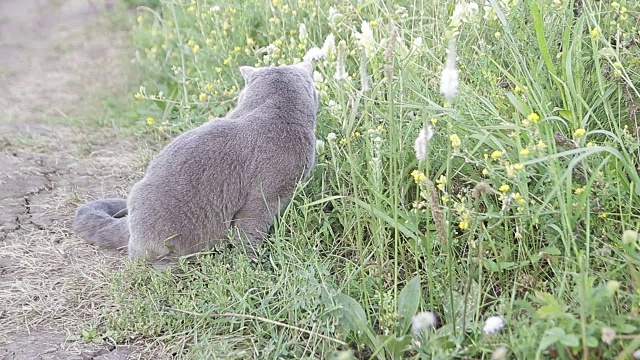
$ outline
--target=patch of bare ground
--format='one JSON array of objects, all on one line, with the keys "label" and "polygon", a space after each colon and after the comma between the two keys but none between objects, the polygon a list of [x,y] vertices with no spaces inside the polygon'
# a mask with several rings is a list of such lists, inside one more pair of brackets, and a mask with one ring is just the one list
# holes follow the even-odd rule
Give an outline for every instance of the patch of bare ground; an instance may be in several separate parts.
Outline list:
[{"label": "patch of bare ground", "polygon": [[2,0],[0,4],[0,145],[0,359],[98,359],[163,358],[162,349],[154,344],[133,344],[129,346],[115,346],[107,339],[89,343],[76,339],[83,330],[98,328],[103,323],[105,312],[114,307],[107,293],[108,274],[122,266],[125,254],[105,251],[84,243],[70,232],[70,224],[77,206],[93,198],[124,197],[134,179],[140,176],[143,160],[148,154],[134,139],[125,137],[116,129],[56,124],[51,119],[69,118],[78,119],[77,123],[96,114],[102,106],[91,94],[107,91],[114,94],[129,90],[126,34],[109,20],[111,2],[79,0]]}]

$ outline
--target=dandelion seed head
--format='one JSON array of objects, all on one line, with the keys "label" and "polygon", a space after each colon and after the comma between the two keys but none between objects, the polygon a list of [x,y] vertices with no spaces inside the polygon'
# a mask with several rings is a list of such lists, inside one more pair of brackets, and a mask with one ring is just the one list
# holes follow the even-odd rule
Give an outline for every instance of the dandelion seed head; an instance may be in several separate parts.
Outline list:
[{"label": "dandelion seed head", "polygon": [[503,346],[500,346],[493,351],[491,358],[491,360],[502,360],[507,359],[508,350],[507,347]]},{"label": "dandelion seed head", "polygon": [[411,323],[412,333],[419,333],[423,329],[435,326],[437,320],[436,315],[432,312],[421,312],[413,316]]},{"label": "dandelion seed head", "polygon": [[616,332],[613,328],[609,327],[603,327],[601,330],[601,339],[605,344],[610,345],[611,345],[613,341],[614,341],[616,336]]},{"label": "dandelion seed head", "polygon": [[485,324],[483,328],[483,332],[487,335],[491,335],[496,333],[498,331],[503,328],[505,324],[503,318],[499,316],[492,316],[488,318],[487,318],[485,322]]}]

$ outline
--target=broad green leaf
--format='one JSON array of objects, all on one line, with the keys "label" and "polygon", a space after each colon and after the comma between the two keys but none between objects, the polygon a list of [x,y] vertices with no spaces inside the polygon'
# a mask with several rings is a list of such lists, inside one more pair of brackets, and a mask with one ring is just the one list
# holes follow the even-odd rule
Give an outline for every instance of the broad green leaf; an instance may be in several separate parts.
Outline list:
[{"label": "broad green leaf", "polygon": [[408,344],[411,342],[412,338],[410,335],[405,335],[400,337],[390,336],[385,336],[383,335],[378,337],[382,340],[382,345],[387,352],[391,354],[393,359],[401,359],[406,351],[409,350]]},{"label": "broad green leaf", "polygon": [[484,259],[483,263],[484,267],[493,272],[497,272],[500,270],[498,265],[492,260],[488,259]]},{"label": "broad green leaf", "polygon": [[345,325],[354,331],[364,331],[364,329],[367,325],[367,321],[366,314],[364,310],[360,304],[354,299],[345,294],[338,294],[335,298],[336,305],[340,306],[342,311],[343,317],[345,321]]},{"label": "broad green leaf", "polygon": [[422,292],[419,276],[416,276],[408,282],[400,292],[398,296],[398,313],[401,317],[400,322],[400,333],[405,334],[409,327],[412,317],[417,313],[421,298],[421,290]]},{"label": "broad green leaf", "polygon": [[566,334],[562,328],[557,327],[546,330],[544,333],[539,345],[539,349],[542,350],[547,349],[548,347],[564,338]]},{"label": "broad green leaf", "polygon": [[566,334],[560,341],[564,346],[571,347],[578,347],[579,345],[579,339],[576,335],[572,334]]}]

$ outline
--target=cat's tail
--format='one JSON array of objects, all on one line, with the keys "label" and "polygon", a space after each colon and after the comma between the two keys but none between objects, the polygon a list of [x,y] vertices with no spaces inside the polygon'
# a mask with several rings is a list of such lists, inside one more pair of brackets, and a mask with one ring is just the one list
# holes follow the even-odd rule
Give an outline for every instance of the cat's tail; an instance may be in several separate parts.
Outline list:
[{"label": "cat's tail", "polygon": [[93,201],[79,207],[76,213],[73,225],[73,231],[87,242],[111,248],[119,248],[127,246],[129,239],[129,232],[127,220],[128,211],[125,199],[107,199]]}]

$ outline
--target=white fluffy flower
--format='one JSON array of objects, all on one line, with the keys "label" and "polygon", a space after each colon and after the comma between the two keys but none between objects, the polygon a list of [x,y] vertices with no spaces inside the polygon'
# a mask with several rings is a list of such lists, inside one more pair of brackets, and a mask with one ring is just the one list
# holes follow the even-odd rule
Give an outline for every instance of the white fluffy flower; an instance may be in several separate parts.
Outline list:
[{"label": "white fluffy flower", "polygon": [[635,360],[636,358],[636,360],[640,359],[640,349],[636,350],[632,353],[632,354]]},{"label": "white fluffy flower", "polygon": [[361,28],[361,33],[355,32],[354,31],[353,35],[357,40],[358,44],[364,49],[367,57],[370,58],[375,54],[377,44],[374,38],[373,33],[369,24],[367,21],[362,21]]},{"label": "white fluffy flower", "polygon": [[416,138],[414,146],[416,157],[419,160],[426,160],[427,148],[429,142],[433,136],[434,132],[433,127],[429,125],[421,129],[417,138]]},{"label": "white fluffy flower", "polygon": [[270,54],[275,52],[280,49],[279,48],[277,45],[273,44],[269,44],[267,47],[263,48],[260,52],[266,52]]},{"label": "white fluffy flower", "polygon": [[346,42],[343,40],[341,40],[338,45],[338,52],[336,66],[336,71],[333,78],[339,81],[347,79],[348,75],[345,64],[346,60]]},{"label": "white fluffy flower", "polygon": [[327,54],[323,49],[319,49],[318,47],[311,47],[304,56],[303,59],[304,62],[311,62],[315,60],[319,60],[324,59],[326,58]]},{"label": "white fluffy flower", "polygon": [[601,330],[601,339],[605,344],[610,345],[614,341],[616,336],[616,332],[613,328],[607,327],[603,327]]},{"label": "white fluffy flower", "polygon": [[469,22],[475,20],[479,11],[479,5],[475,2],[467,3],[463,1],[463,2],[456,4],[454,11],[450,19],[450,26],[454,27],[458,27],[464,22]]},{"label": "white fluffy flower", "polygon": [[332,5],[329,9],[329,13],[328,18],[330,22],[331,27],[335,27],[337,23],[343,16],[343,14],[339,13],[335,7],[333,6]]},{"label": "white fluffy flower", "polygon": [[503,318],[499,316],[492,316],[488,318],[487,318],[484,325],[483,330],[486,335],[490,335],[495,333],[504,327],[505,324]]},{"label": "white fluffy flower", "polygon": [[458,71],[456,67],[456,51],[455,40],[450,40],[446,63],[446,65],[442,73],[440,85],[440,92],[444,95],[447,102],[451,102],[458,94],[458,88],[459,84]]},{"label": "white fluffy flower", "polygon": [[414,51],[422,47],[423,43],[423,38],[421,37],[417,37],[413,40],[412,45],[412,50],[414,50]]},{"label": "white fluffy flower", "polygon": [[306,39],[308,34],[307,33],[306,25],[303,23],[302,22],[299,26],[299,39],[302,41]]},{"label": "white fluffy flower", "polygon": [[332,132],[328,134],[327,135],[327,140],[331,142],[332,141],[334,141],[337,137],[338,136],[334,133]]},{"label": "white fluffy flower", "polygon": [[421,312],[413,316],[411,323],[412,333],[419,333],[423,329],[434,326],[436,323],[436,315],[432,312]]},{"label": "white fluffy flower", "polygon": [[318,153],[323,153],[325,148],[325,143],[323,140],[317,139],[316,140],[316,146],[315,146],[317,154]]},{"label": "white fluffy flower", "polygon": [[331,56],[335,51],[335,46],[336,48],[335,41],[335,37],[331,32],[325,39],[322,49],[327,55],[327,57]]},{"label": "white fluffy flower", "polygon": [[507,359],[508,350],[507,347],[503,346],[500,346],[493,351],[492,355],[491,360],[502,360]]},{"label": "white fluffy flower", "polygon": [[314,82],[319,83],[320,83],[324,82],[324,78],[322,74],[320,72],[316,71],[314,71],[313,74],[313,78]]},{"label": "white fluffy flower", "polygon": [[216,6],[211,7],[210,10],[212,12],[216,12],[220,11],[220,7],[216,5]]}]

